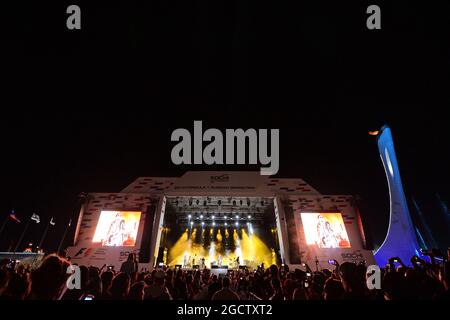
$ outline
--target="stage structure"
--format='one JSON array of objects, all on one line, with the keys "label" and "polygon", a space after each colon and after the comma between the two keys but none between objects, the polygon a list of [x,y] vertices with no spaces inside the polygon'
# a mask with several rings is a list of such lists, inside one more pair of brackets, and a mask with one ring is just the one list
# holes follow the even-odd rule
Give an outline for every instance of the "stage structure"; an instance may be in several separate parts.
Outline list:
[{"label": "stage structure", "polygon": [[175,267],[225,269],[244,267],[254,268],[263,263],[266,267],[271,264],[287,264],[293,267],[300,267],[306,262],[312,269],[329,268],[328,260],[374,263],[373,252],[366,247],[364,233],[355,199],[349,195],[323,195],[301,179],[279,179],[261,176],[259,172],[225,172],[201,171],[187,173],[178,178],[142,177],[137,179],[119,193],[92,193],[88,195],[79,215],[73,246],[68,248],[68,253],[74,263],[99,266],[112,265],[117,270],[131,251],[139,254],[140,267],[149,269],[156,265],[165,264]]},{"label": "stage structure", "polygon": [[390,216],[389,225],[386,237],[380,248],[374,251],[375,258],[379,265],[385,265],[390,257],[400,257],[406,265],[410,265],[410,258],[415,255],[420,256],[419,248],[417,240],[414,226],[411,219],[401,180],[391,131],[388,126],[384,126],[380,131],[377,138],[378,148],[385,171],[389,188],[390,204]]}]

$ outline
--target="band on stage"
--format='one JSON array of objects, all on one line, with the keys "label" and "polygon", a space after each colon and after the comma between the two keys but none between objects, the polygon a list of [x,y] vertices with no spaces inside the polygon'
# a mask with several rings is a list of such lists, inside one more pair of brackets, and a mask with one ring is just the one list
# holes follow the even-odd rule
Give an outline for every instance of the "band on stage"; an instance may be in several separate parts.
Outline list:
[{"label": "band on stage", "polygon": [[[182,268],[193,268],[197,267],[201,269],[207,268],[206,261],[205,257],[198,257],[196,253],[193,257],[187,253],[185,253],[183,260]],[[238,268],[241,264],[240,257],[232,258],[229,259],[221,257],[223,256],[218,254],[217,261],[210,261],[211,267],[216,266],[220,268],[226,265],[226,261],[228,260],[228,264],[227,267],[232,268]]]}]

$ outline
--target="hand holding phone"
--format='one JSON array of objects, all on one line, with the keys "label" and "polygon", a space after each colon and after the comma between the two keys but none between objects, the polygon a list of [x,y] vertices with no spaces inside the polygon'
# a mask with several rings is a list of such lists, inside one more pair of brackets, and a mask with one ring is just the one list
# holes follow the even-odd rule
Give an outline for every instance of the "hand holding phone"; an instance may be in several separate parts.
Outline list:
[{"label": "hand holding phone", "polygon": [[328,264],[331,265],[338,267],[339,267],[339,265],[338,261],[334,259],[330,259],[329,261],[328,259]]},{"label": "hand holding phone", "polygon": [[309,288],[309,283],[307,279],[305,279],[303,283],[304,285],[305,290],[307,288]]},{"label": "hand holding phone", "polygon": [[401,263],[401,262],[400,258],[396,257],[393,257],[389,259],[389,263],[391,264],[394,263]]},{"label": "hand holding phone", "polygon": [[307,265],[309,264],[303,263],[302,262],[302,266],[305,267],[307,272],[311,272],[311,270],[309,266]]}]

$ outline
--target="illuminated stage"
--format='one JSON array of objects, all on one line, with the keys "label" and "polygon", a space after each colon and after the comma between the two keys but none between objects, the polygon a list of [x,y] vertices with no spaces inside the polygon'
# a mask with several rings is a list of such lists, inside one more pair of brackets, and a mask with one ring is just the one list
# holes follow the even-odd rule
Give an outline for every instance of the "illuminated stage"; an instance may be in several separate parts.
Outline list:
[{"label": "illuminated stage", "polygon": [[162,263],[172,266],[179,265],[190,268],[195,267],[225,267],[235,269],[241,267],[255,268],[263,263],[264,265],[277,264],[280,260],[278,240],[273,198],[250,197],[246,198],[232,197],[225,199],[221,197],[197,197],[193,200],[189,197],[168,197],[157,263]]},{"label": "illuminated stage", "polygon": [[353,197],[348,195],[323,195],[301,179],[276,179],[261,175],[257,172],[189,172],[179,178],[140,177],[119,193],[90,193],[81,209],[73,243],[68,252],[74,263],[97,266],[114,265],[117,270],[131,251],[139,254],[140,267],[149,269],[162,263],[175,267],[196,268],[206,267],[216,271],[246,267],[251,269],[259,265],[284,264],[299,268],[303,262],[318,268],[328,268],[328,259],[335,259],[340,262],[347,261],[374,263],[372,251],[367,248],[358,209]]}]

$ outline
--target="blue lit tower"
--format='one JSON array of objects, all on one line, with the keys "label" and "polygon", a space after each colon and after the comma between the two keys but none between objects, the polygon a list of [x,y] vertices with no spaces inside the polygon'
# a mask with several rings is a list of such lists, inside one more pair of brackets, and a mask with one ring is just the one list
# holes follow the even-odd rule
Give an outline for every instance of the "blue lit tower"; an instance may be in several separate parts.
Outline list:
[{"label": "blue lit tower", "polygon": [[386,265],[389,258],[399,256],[406,265],[410,264],[410,258],[414,255],[419,255],[419,248],[413,224],[411,219],[402,184],[399,170],[391,131],[388,126],[383,126],[377,135],[377,142],[379,151],[384,167],[386,173],[389,190],[390,200],[390,217],[388,231],[385,239],[381,246],[374,252],[375,259],[380,266]]}]

